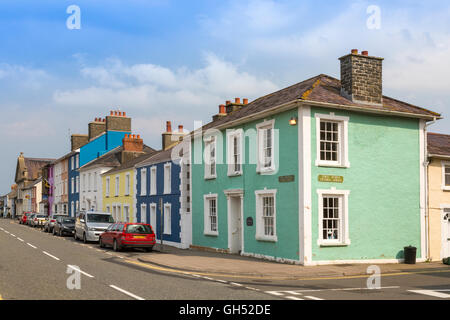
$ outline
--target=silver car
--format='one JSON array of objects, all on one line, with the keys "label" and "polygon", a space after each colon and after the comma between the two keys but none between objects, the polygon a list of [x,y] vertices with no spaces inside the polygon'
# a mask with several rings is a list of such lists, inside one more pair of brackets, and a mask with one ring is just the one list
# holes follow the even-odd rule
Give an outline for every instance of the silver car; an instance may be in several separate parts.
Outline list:
[{"label": "silver car", "polygon": [[109,213],[90,211],[82,211],[78,213],[75,223],[75,231],[74,236],[75,240],[81,239],[86,243],[90,241],[94,242],[98,242],[100,236],[110,225],[114,223],[114,220],[111,214]]}]

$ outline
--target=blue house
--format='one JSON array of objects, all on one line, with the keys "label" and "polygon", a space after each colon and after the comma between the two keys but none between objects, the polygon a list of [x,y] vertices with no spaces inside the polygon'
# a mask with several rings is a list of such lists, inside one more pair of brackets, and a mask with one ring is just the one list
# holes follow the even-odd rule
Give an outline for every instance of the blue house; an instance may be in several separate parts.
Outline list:
[{"label": "blue house", "polygon": [[131,118],[127,117],[125,112],[117,111],[110,111],[110,115],[103,119],[98,117],[88,125],[89,135],[72,135],[72,155],[69,160],[69,177],[68,182],[69,198],[69,215],[74,217],[76,212],[80,209],[80,177],[78,169],[84,165],[97,158],[122,145],[122,140],[126,134],[131,134]]},{"label": "blue house", "polygon": [[172,139],[164,139],[165,135],[174,135],[181,136],[180,133],[172,134],[169,126],[168,131],[163,135],[163,149],[135,165],[136,179],[136,221],[143,223],[149,223],[155,231],[158,242],[163,239],[162,243],[181,248],[189,248],[191,241],[192,227],[190,209],[190,186],[189,165],[183,163],[182,159],[180,158],[177,145],[179,141],[177,139],[175,145],[166,143]]}]

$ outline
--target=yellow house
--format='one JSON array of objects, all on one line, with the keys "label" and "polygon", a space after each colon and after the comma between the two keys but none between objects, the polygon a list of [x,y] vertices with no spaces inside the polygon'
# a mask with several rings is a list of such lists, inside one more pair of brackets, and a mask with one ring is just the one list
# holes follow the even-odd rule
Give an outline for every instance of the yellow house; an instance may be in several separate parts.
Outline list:
[{"label": "yellow house", "polygon": [[429,219],[428,230],[429,258],[436,261],[445,258],[450,257],[450,135],[446,135],[433,133],[428,133],[428,156],[429,160],[428,171],[428,209]]},{"label": "yellow house", "polygon": [[136,183],[135,164],[143,160],[149,155],[145,154],[141,156],[128,161],[120,166],[102,174],[103,198],[103,211],[111,213],[115,221],[120,222],[137,222],[136,215],[136,197],[135,193],[136,189]]}]

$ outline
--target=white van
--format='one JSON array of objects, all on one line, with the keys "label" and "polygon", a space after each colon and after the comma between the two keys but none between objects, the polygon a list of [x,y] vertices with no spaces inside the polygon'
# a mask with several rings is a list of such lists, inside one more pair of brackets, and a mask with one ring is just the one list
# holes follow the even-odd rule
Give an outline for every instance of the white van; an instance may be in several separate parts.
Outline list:
[{"label": "white van", "polygon": [[95,242],[99,241],[99,237],[110,225],[114,223],[114,220],[111,214],[109,213],[90,211],[80,211],[77,215],[75,223],[75,231],[74,236],[75,240],[82,239],[86,244],[89,240]]}]

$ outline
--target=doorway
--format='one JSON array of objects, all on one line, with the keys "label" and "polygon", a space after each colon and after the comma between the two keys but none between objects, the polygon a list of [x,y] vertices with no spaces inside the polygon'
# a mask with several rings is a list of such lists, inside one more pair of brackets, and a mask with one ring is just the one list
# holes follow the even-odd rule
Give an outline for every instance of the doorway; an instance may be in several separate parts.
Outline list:
[{"label": "doorway", "polygon": [[445,258],[450,257],[450,208],[446,208],[443,210],[443,214],[442,227],[442,258]]},{"label": "doorway", "polygon": [[228,242],[230,253],[236,254],[240,254],[243,248],[242,241],[243,237],[242,232],[242,217],[243,199],[242,195],[228,195]]}]

